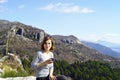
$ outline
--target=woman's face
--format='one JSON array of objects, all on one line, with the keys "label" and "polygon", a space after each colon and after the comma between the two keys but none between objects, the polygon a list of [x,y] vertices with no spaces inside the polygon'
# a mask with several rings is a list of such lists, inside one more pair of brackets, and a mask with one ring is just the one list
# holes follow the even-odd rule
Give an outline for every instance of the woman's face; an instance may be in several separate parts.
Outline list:
[{"label": "woman's face", "polygon": [[50,39],[48,40],[44,43],[44,49],[45,51],[49,51],[51,49],[52,45],[52,43]]}]

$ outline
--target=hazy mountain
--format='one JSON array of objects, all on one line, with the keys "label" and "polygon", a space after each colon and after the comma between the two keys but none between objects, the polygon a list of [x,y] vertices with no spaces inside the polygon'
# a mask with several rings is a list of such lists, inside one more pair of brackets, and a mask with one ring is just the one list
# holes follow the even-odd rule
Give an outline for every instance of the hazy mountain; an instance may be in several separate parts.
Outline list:
[{"label": "hazy mountain", "polygon": [[99,40],[95,42],[98,43],[102,45],[106,46],[112,49],[113,50],[118,51],[116,52],[120,52],[120,44],[113,43],[101,40]]},{"label": "hazy mountain", "polygon": [[[82,41],[82,43],[83,43],[87,46],[92,48],[98,51],[103,54],[104,54],[118,58],[120,58],[120,53],[115,51],[108,47],[104,46],[105,44],[105,43],[104,41],[104,45],[102,45],[98,43],[90,42],[86,41]],[[113,44],[107,43],[107,45],[111,45]]]}]

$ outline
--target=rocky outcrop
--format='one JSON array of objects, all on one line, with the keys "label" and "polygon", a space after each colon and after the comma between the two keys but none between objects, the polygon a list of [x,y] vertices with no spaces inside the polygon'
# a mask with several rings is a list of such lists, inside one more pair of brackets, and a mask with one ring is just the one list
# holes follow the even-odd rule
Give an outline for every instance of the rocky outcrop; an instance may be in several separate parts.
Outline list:
[{"label": "rocky outcrop", "polygon": [[66,36],[54,35],[52,36],[57,40],[59,40],[64,43],[71,44],[81,44],[80,40],[74,36],[72,35]]},{"label": "rocky outcrop", "polygon": [[27,25],[17,22],[11,22],[4,20],[0,20],[0,27],[1,35],[2,33],[7,31],[9,35],[11,33],[9,33],[10,31],[13,35],[14,34],[26,37],[33,40],[41,42],[45,35],[46,35],[44,31],[45,30],[43,30],[36,28],[35,28],[31,26]]},{"label": "rocky outcrop", "polygon": [[10,53],[7,53],[9,54],[1,58],[0,59],[0,75],[4,73],[5,71],[10,70],[12,71],[13,70],[17,71],[17,68],[22,69],[20,70],[25,71],[23,67],[22,62],[18,56],[14,54]]},{"label": "rocky outcrop", "polygon": [[58,77],[57,75],[57,80],[71,80],[73,79],[64,75],[59,75]]}]

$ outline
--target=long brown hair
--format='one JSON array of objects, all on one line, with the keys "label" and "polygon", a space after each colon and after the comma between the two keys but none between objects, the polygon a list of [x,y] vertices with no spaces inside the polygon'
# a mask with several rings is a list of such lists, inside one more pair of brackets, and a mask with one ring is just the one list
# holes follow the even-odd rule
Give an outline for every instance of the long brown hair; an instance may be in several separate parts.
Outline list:
[{"label": "long brown hair", "polygon": [[45,44],[47,40],[51,40],[52,45],[50,51],[54,51],[54,41],[52,37],[48,35],[49,36],[45,36],[44,38],[41,46],[41,50],[45,51],[44,50],[44,44]]}]

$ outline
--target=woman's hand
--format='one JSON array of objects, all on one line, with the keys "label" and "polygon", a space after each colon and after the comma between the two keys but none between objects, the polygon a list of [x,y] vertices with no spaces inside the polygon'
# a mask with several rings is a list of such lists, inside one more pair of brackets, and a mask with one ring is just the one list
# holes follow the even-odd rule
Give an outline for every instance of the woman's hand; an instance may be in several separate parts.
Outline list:
[{"label": "woman's hand", "polygon": [[52,75],[49,75],[49,79],[52,80],[56,80],[56,76]]},{"label": "woman's hand", "polygon": [[44,65],[53,63],[52,59],[48,59],[43,62],[39,63],[38,64],[39,67],[44,66]]},{"label": "woman's hand", "polygon": [[44,61],[45,64],[49,64],[53,63],[52,59],[46,59],[48,60]]}]

